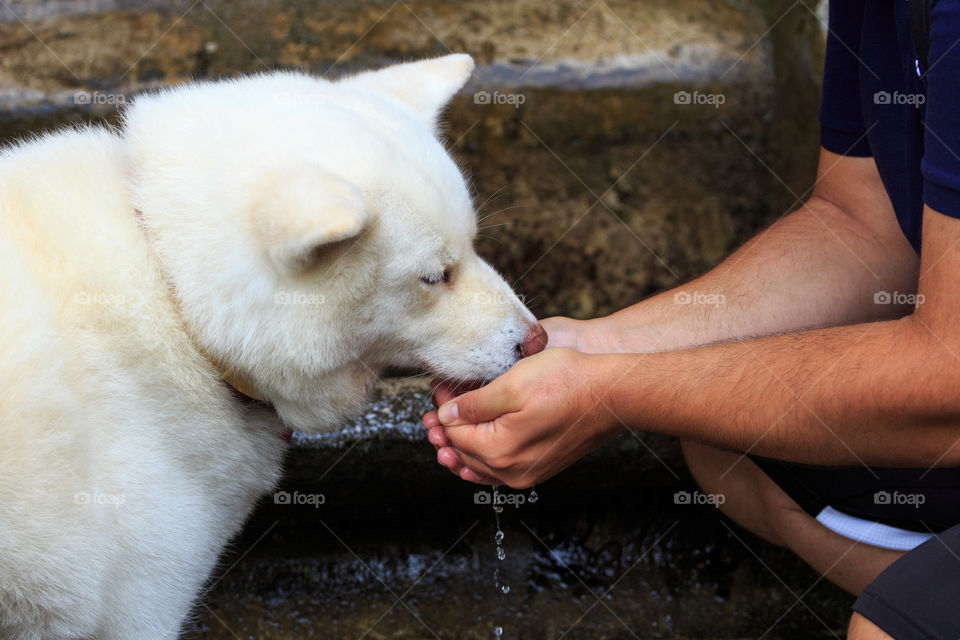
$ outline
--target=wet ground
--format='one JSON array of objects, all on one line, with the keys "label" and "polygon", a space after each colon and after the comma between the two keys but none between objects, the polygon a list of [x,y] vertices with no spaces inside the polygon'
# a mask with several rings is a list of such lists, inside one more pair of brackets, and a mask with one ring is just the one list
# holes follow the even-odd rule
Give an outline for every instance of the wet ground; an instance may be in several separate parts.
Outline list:
[{"label": "wet ground", "polygon": [[299,523],[259,520],[254,531],[267,534],[246,556],[225,558],[225,567],[235,564],[212,589],[188,638],[493,638],[493,626],[502,625],[505,638],[809,638],[842,636],[851,600],[780,550],[769,547],[719,517],[710,507],[693,508],[652,503],[638,498],[602,508],[569,507],[548,486],[540,489],[542,505],[506,509],[504,515],[504,583],[512,587],[506,596],[494,589],[495,554],[493,516],[488,506],[472,505],[468,511],[435,504],[432,510],[398,508],[363,527],[348,527],[322,507]]},{"label": "wet ground", "polygon": [[[538,489],[539,501],[529,504],[526,492],[508,492],[502,517],[506,560],[497,562],[490,496],[435,467],[433,450],[415,422],[428,400],[422,385],[403,383],[386,386],[366,416],[337,435],[298,440],[292,452],[287,480],[277,495],[268,497],[228,556],[185,639],[402,638],[494,639],[493,627],[502,625],[504,638],[544,639],[695,638],[810,638],[843,636],[851,599],[783,551],[763,543],[726,520],[709,504],[687,504],[675,494],[694,490],[672,443],[668,439],[624,437]],[[510,594],[495,590],[493,573],[501,565]]]}]

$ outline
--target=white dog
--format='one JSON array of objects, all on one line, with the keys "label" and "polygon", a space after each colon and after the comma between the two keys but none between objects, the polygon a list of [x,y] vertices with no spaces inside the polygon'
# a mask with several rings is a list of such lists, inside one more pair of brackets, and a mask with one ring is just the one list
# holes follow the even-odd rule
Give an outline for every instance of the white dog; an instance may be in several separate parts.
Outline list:
[{"label": "white dog", "polygon": [[278,478],[287,427],[310,432],[333,429],[362,406],[376,375],[387,365],[418,366],[455,379],[493,379],[523,355],[543,348],[546,336],[508,286],[471,248],[477,222],[463,177],[434,134],[439,112],[470,76],[474,62],[463,54],[395,66],[334,82],[288,72],[179,87],[135,100],[119,132],[97,127],[57,133],[8,148],[0,159],[0,398],[0,638],[175,638],[222,548]]}]

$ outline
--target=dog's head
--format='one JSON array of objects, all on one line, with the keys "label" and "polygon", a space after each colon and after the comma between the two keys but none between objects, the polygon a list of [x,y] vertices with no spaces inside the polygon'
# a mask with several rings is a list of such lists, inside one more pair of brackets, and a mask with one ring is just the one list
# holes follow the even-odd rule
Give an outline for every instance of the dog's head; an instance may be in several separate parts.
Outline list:
[{"label": "dog's head", "polygon": [[386,365],[417,366],[455,380],[491,379],[505,372],[520,357],[544,347],[544,332],[504,280],[473,251],[477,220],[463,176],[434,133],[441,109],[468,79],[474,64],[467,55],[452,56],[395,66],[331,82],[293,73],[277,73],[218,83],[192,85],[141,98],[125,114],[134,206],[140,209],[155,250],[172,284],[186,324],[199,346],[225,367],[244,376],[275,405],[289,425],[306,430],[330,428],[361,406],[366,388]]}]

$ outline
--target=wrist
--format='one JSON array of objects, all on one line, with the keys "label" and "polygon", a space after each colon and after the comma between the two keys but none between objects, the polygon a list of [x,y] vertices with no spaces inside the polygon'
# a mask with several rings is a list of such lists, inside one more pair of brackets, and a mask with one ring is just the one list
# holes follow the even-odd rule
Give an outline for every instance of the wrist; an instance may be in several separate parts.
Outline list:
[{"label": "wrist", "polygon": [[613,353],[620,351],[622,344],[622,335],[618,323],[611,320],[611,316],[580,321],[577,332],[578,337],[577,350],[584,353],[593,354]]},{"label": "wrist", "polygon": [[628,316],[611,315],[606,317],[587,321],[582,329],[579,350],[586,353],[603,354],[654,353],[689,346],[687,337],[679,332],[676,325],[649,319],[632,318]]},{"label": "wrist", "polygon": [[585,363],[583,370],[587,373],[590,392],[586,400],[588,407],[593,407],[594,421],[600,434],[614,435],[621,432],[625,424],[632,429],[631,422],[623,412],[625,408],[622,397],[624,392],[624,380],[634,363],[633,359],[637,357],[624,354],[609,354],[584,354]]}]

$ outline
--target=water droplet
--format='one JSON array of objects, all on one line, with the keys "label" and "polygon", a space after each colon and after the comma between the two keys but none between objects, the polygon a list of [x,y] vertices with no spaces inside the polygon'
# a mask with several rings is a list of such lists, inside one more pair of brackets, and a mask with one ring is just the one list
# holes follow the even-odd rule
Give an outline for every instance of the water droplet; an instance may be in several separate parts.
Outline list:
[{"label": "water droplet", "polygon": [[536,489],[535,485],[531,487],[530,493],[528,498],[528,502],[533,503],[537,502],[539,498]]},{"label": "water droplet", "polygon": [[[499,491],[499,487],[494,484],[493,491],[493,497],[492,504],[495,517],[495,524],[496,530],[495,535],[496,551],[498,560],[502,561],[507,557],[502,545],[505,537],[501,527],[500,516],[504,508],[500,505]],[[495,587],[503,594],[509,594],[510,590],[509,586],[501,583],[501,573],[499,567],[494,570]],[[494,630],[495,639],[500,640],[503,632],[502,627],[496,626]]]}]

